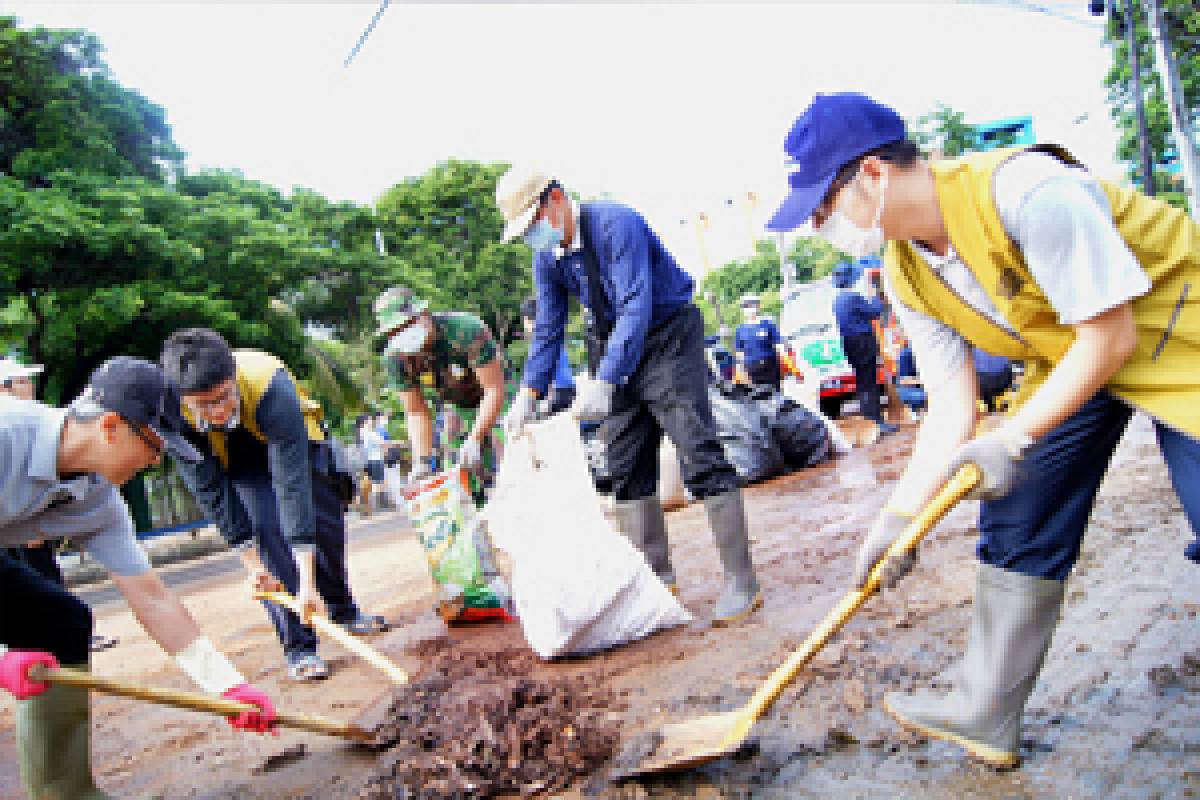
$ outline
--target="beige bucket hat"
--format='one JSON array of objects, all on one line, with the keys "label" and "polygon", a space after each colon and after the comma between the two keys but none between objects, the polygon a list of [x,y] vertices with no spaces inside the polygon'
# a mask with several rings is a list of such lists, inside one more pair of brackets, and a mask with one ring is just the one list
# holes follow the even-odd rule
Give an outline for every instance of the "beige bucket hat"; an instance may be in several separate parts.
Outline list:
[{"label": "beige bucket hat", "polygon": [[500,178],[497,184],[496,201],[505,222],[502,240],[506,242],[521,236],[528,230],[538,209],[538,201],[545,189],[556,179],[549,174],[535,168],[514,166]]}]

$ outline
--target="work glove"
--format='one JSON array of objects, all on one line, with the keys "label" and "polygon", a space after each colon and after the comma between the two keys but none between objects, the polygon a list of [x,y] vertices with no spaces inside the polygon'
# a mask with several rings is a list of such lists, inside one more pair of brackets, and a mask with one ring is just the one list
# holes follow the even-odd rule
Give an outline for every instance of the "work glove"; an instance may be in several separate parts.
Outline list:
[{"label": "work glove", "polygon": [[614,385],[603,380],[593,379],[584,382],[578,392],[575,400],[570,409],[570,413],[578,421],[598,421],[603,420],[611,414],[612,400],[615,389]]},{"label": "work glove", "polygon": [[482,462],[482,455],[480,442],[474,438],[468,437],[464,441],[457,454],[457,460],[458,466],[469,471],[473,471],[479,468]]},{"label": "work glove", "polygon": [[525,388],[521,388],[517,393],[504,419],[503,423],[506,439],[510,441],[519,437],[525,425],[535,418],[537,399],[533,393]]},{"label": "work glove", "polygon": [[978,467],[982,475],[981,479],[965,499],[983,500],[999,498],[1008,493],[1019,479],[1019,466],[1023,453],[1033,442],[1027,434],[1009,426],[1002,426],[962,445],[951,460],[943,476],[943,482],[949,480],[964,464],[973,463]]},{"label": "work glove", "polygon": [[410,486],[431,477],[435,472],[435,467],[436,461],[434,456],[427,456],[419,459],[412,467],[408,475],[407,481]]},{"label": "work glove", "polygon": [[[889,548],[901,535],[911,521],[913,517],[884,509],[878,516],[869,531],[859,551],[855,564],[852,578],[855,588],[862,588],[875,565],[882,558]],[[883,572],[881,583],[881,588],[891,588],[912,569],[918,557],[915,548],[906,553],[889,560]]]},{"label": "work glove", "polygon": [[33,666],[39,665],[54,669],[58,668],[59,662],[53,654],[44,651],[10,650],[0,656],[0,685],[18,699],[22,700],[42,694],[49,688],[48,683],[35,681],[29,678],[28,673]]},{"label": "work glove", "polygon": [[257,706],[262,710],[255,712],[244,712],[227,718],[230,725],[238,730],[261,733],[271,733],[277,735],[274,725],[276,713],[275,707],[265,692],[247,683],[243,683],[224,692],[222,696],[226,699]]}]

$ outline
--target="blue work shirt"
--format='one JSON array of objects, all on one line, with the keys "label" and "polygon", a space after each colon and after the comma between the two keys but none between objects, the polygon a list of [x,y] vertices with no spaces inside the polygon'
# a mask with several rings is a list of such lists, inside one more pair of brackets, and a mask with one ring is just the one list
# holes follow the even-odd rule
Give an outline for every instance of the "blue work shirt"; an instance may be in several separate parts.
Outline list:
[{"label": "blue work shirt", "polygon": [[552,382],[553,387],[559,389],[571,389],[575,388],[575,378],[568,357],[566,344],[564,340],[556,366]]},{"label": "blue work shirt", "polygon": [[883,309],[882,298],[878,297],[873,301],[867,301],[860,293],[850,290],[841,290],[834,301],[834,313],[840,333],[844,337],[873,332],[872,321],[879,318]]},{"label": "blue work shirt", "polygon": [[[637,211],[609,201],[584,204],[589,216],[588,241],[595,252],[602,286],[615,319],[596,377],[615,385],[624,384],[640,364],[646,334],[690,301],[694,284]],[[522,384],[544,395],[563,346],[569,299],[573,294],[586,307],[597,314],[589,289],[578,230],[567,252],[541,251],[534,253],[533,266],[537,313],[532,344],[525,368]]]},{"label": "blue work shirt", "polygon": [[745,363],[750,364],[777,357],[775,348],[780,342],[780,336],[777,327],[770,319],[761,319],[756,322],[743,324],[738,327],[735,334],[735,349],[743,353]]}]

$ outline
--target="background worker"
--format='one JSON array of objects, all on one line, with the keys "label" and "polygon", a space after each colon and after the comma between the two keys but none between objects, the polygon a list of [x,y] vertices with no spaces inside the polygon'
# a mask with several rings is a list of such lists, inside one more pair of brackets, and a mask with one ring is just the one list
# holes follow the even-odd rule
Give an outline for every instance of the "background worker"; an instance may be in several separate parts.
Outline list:
[{"label": "background worker", "polygon": [[475,410],[473,424],[456,453],[458,465],[472,472],[483,472],[483,449],[492,446],[492,431],[505,403],[505,382],[498,347],[487,324],[477,316],[461,312],[430,312],[426,303],[405,287],[392,287],[377,298],[375,308],[378,324],[377,334],[387,340],[383,356],[391,383],[400,392],[411,446],[412,464],[409,482],[418,481],[435,473],[439,467],[434,451],[434,415],[422,391],[423,384],[432,386],[439,398],[463,411]]},{"label": "background worker", "polygon": [[[569,361],[565,337],[555,366],[546,403],[546,414],[552,415],[568,409],[574,401],[577,391],[575,378]],[[528,298],[522,303],[521,312],[524,332],[528,341],[532,344],[536,317],[536,298]]]},{"label": "background worker", "polygon": [[[341,496],[331,447],[320,426],[321,408],[304,394],[282,360],[258,350],[233,350],[217,332],[202,327],[175,331],[164,344],[161,359],[166,374],[180,394],[187,429],[203,457],[195,463],[177,462],[186,485],[242,560],[255,591],[284,589],[296,597],[308,615],[324,606],[332,620],[356,634],[367,635],[387,629],[383,618],[361,613],[351,593],[346,567],[344,508],[351,498]],[[329,676],[329,668],[317,653],[317,634],[291,611],[263,601],[284,649],[291,680],[318,680]]]},{"label": "background worker", "polygon": [[[884,706],[899,722],[928,736],[952,741],[989,763],[1004,767],[1018,762],[1022,713],[1045,658],[1063,604],[1065,580],[1075,563],[1099,485],[1135,407],[1151,416],[1171,479],[1194,532],[1200,534],[1200,292],[1200,227],[1177,208],[1091,176],[1066,150],[1051,146],[999,150],[933,162],[922,159],[897,113],[861,94],[819,95],[789,133],[785,147],[798,166],[788,180],[793,190],[770,224],[779,231],[812,219],[819,234],[851,255],[866,255],[887,242],[884,285],[913,349],[930,400],[911,461],[861,548],[854,575],[859,585],[916,513],[959,466],[973,462],[981,471],[977,588],[968,647],[947,693],[888,694]],[[976,437],[978,386],[970,347],[1024,361],[1026,369],[1015,408],[1000,426]],[[909,558],[887,566],[889,584],[912,565]],[[1200,564],[1200,540],[1187,546],[1183,556]]]},{"label": "background worker", "polygon": [[876,423],[881,434],[893,433],[899,428],[883,420],[878,379],[879,345],[872,322],[880,317],[883,311],[883,301],[870,286],[872,296],[868,298],[853,288],[857,279],[857,270],[852,263],[843,263],[835,267],[831,276],[834,287],[840,290],[834,300],[834,312],[842,342],[843,351],[855,374],[857,398],[862,416]]},{"label": "background worker", "polygon": [[[139,359],[118,356],[94,371],[83,394],[66,410],[0,396],[0,546],[19,546],[34,539],[70,537],[106,567],[143,628],[205,692],[258,706],[261,712],[229,720],[238,729],[264,731],[271,727],[275,709],[266,694],[252,686],[200,630],[181,602],[159,580],[135,537],[131,516],[117,488],[143,469],[158,463],[164,450],[185,462],[200,456],[180,435],[180,421],[170,410],[167,383],[157,365]],[[109,797],[95,786],[90,760],[90,707],[88,689],[36,682],[28,675],[32,666],[87,668],[93,617],[87,605],[19,560],[0,559],[0,686],[16,697],[16,738],[22,781],[29,797],[44,800],[94,800]]]},{"label": "background worker", "polygon": [[998,398],[1013,386],[1015,377],[1010,359],[1004,356],[990,354],[978,347],[972,347],[972,356],[978,383],[979,394],[988,411],[996,411]]},{"label": "background worker", "polygon": [[384,448],[384,441],[377,424],[375,416],[365,412],[356,419],[356,437],[358,445],[362,448],[365,462],[362,480],[360,484],[360,500],[364,516],[368,516],[372,509],[372,496],[377,497],[383,486],[385,477]]},{"label": "background worker", "polygon": [[660,438],[666,433],[679,451],[686,488],[704,502],[727,578],[714,610],[714,624],[727,624],[743,619],[763,603],[751,558],[744,510],[736,473],[726,459],[717,436],[708,399],[702,313],[691,302],[693,283],[637,211],[611,202],[575,204],[555,178],[537,170],[512,169],[498,182],[497,202],[505,221],[504,241],[520,237],[532,248],[537,305],[534,336],[520,389],[506,419],[506,430],[515,437],[533,416],[537,400],[545,394],[564,340],[569,297],[574,294],[593,316],[595,340],[604,350],[598,363],[589,364],[594,376],[580,387],[571,412],[582,421],[604,421],[599,432],[613,486],[619,527],[644,554],[659,578],[670,587],[676,586],[663,511],[657,495]]},{"label": "background worker", "polygon": [[899,398],[914,412],[921,412],[925,410],[927,402],[927,397],[920,379],[911,345],[906,342],[897,357],[896,376],[896,387]]},{"label": "background worker", "polygon": [[742,296],[740,303],[744,321],[735,331],[735,350],[738,363],[745,371],[746,376],[752,384],[770,386],[778,391],[782,378],[781,361],[787,358],[787,352],[776,325],[771,319],[760,317],[760,298],[756,293]]}]

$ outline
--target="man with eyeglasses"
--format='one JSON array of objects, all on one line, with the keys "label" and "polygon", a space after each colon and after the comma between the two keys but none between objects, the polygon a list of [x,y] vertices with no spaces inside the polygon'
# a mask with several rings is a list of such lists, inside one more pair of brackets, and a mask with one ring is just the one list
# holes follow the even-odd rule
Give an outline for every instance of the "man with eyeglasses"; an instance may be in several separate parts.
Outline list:
[{"label": "man with eyeglasses", "polygon": [[593,377],[580,385],[570,412],[581,421],[602,422],[599,434],[613,481],[618,527],[643,553],[659,578],[673,591],[676,585],[663,510],[657,493],[660,442],[664,434],[676,445],[688,490],[704,502],[726,577],[711,620],[716,625],[738,623],[763,604],[751,556],[739,481],[719,442],[708,397],[703,317],[691,300],[694,285],[638,211],[612,202],[575,203],[554,176],[534,168],[510,168],[497,185],[496,200],[505,222],[502,240],[522,239],[533,251],[533,275],[536,294],[536,320],[522,384],[505,421],[513,437],[533,418],[538,399],[545,395],[563,344],[570,298],[573,294],[591,314],[594,347],[589,367]]},{"label": "man with eyeglasses", "polygon": [[[143,469],[158,463],[164,451],[186,462],[200,456],[180,434],[181,425],[162,372],[155,364],[139,359],[118,356],[93,371],[86,389],[66,410],[0,396],[0,546],[18,546],[36,539],[70,537],[108,569],[142,627],[204,691],[260,707],[260,712],[229,719],[239,730],[266,731],[273,725],[274,707],[267,695],[251,685],[202,632],[184,607],[155,574],[135,537],[131,516],[117,488]],[[16,737],[22,780],[29,797],[52,800],[96,799],[109,797],[95,786],[90,763],[90,709],[87,689],[39,682],[30,674],[35,666],[86,669],[93,619],[89,608],[59,585],[20,562],[0,560],[0,685],[16,697]]]},{"label": "man with eyeglasses", "polygon": [[284,648],[290,678],[300,681],[328,678],[330,669],[317,654],[317,635],[305,622],[324,605],[331,619],[359,636],[385,631],[384,618],[361,613],[350,591],[346,566],[344,509],[349,499],[338,494],[342,481],[336,470],[332,449],[321,427],[321,407],[305,395],[284,363],[270,353],[254,350],[235,350],[214,330],[195,328],[174,332],[165,343],[160,358],[166,375],[178,391],[189,435],[201,454],[195,462],[176,460],[185,484],[245,564],[253,592],[284,589],[296,596],[305,612],[305,620],[273,603],[263,602]]},{"label": "man with eyeglasses", "polygon": [[[923,159],[896,111],[859,93],[818,95],[789,131],[784,145],[795,166],[789,178],[791,192],[768,226],[782,232],[812,221],[817,234],[857,259],[873,254],[885,246],[885,290],[912,347],[929,402],[909,464],[860,549],[852,580],[860,586],[912,518],[959,467],[972,462],[981,470],[978,561],[971,633],[949,691],[885,695],[884,706],[900,723],[925,735],[954,742],[982,761],[1005,768],[1019,762],[1022,714],[1048,652],[1096,495],[1117,445],[1135,409],[1151,417],[1169,474],[1194,533],[1200,535],[1200,227],[1180,209],[1091,175],[1066,149],[1053,145],[1003,149],[942,160]],[[979,388],[971,347],[1025,363],[1022,386],[1008,417],[995,429],[976,435]],[[885,564],[885,586],[912,567],[912,556]],[[1187,545],[1182,556],[1200,565],[1199,539]]]}]

